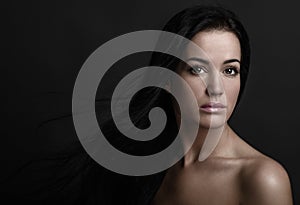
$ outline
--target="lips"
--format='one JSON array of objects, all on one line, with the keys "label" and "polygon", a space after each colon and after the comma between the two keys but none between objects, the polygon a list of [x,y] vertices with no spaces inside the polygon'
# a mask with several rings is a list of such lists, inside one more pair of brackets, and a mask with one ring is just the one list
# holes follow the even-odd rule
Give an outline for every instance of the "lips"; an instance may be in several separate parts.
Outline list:
[{"label": "lips", "polygon": [[217,102],[210,102],[206,104],[205,104],[200,107],[200,110],[202,110],[206,112],[212,113],[213,112],[219,112],[225,109],[227,107],[221,103]]},{"label": "lips", "polygon": [[208,107],[215,108],[225,108],[225,106],[221,103],[210,102],[210,103],[205,104],[200,107],[203,108],[210,108]]}]

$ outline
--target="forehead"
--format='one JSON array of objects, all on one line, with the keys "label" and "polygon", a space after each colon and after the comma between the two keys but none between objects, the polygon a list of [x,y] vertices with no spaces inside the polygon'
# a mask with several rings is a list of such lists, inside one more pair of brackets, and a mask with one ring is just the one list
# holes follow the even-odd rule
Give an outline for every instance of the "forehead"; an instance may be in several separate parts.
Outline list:
[{"label": "forehead", "polygon": [[191,49],[187,49],[186,53],[187,57],[199,57],[206,59],[210,61],[214,61],[214,63],[216,63],[230,59],[236,59],[240,60],[241,56],[241,52],[239,39],[238,39],[234,33],[228,31],[220,30],[212,30],[210,31],[202,31],[196,34],[191,40],[195,43],[201,48],[203,52],[200,55],[199,53],[195,56],[195,52],[191,52],[193,51]]}]

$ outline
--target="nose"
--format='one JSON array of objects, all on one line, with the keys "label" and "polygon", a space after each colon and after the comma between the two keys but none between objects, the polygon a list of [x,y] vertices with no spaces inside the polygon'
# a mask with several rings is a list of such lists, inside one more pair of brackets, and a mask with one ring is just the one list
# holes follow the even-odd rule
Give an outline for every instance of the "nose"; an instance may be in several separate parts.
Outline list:
[{"label": "nose", "polygon": [[209,96],[219,96],[223,94],[224,93],[224,89],[220,75],[216,72],[212,72],[214,73],[210,73],[210,75],[208,77],[206,84],[206,94]]}]

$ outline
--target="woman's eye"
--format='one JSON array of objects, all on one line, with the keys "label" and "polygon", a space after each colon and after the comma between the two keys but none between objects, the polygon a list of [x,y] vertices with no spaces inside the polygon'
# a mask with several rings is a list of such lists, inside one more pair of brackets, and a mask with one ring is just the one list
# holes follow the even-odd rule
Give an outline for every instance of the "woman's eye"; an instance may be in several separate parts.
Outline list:
[{"label": "woman's eye", "polygon": [[223,71],[225,75],[230,76],[236,76],[238,74],[238,70],[237,69],[233,67],[228,67],[230,68],[227,68]]},{"label": "woman's eye", "polygon": [[190,68],[189,71],[194,75],[198,75],[206,72],[206,70],[201,66],[194,66]]}]

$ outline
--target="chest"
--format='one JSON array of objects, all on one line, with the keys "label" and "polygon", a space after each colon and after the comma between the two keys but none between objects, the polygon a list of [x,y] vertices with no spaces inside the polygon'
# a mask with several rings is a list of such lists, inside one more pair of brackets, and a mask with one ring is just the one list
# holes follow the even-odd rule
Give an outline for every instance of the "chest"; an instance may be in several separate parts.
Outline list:
[{"label": "chest", "polygon": [[155,196],[153,203],[153,205],[163,205],[167,204],[180,205],[218,205],[223,204],[221,205],[231,204],[229,205],[239,204],[239,195],[240,189],[238,177],[238,170],[234,167],[200,167],[202,168],[195,167],[187,169],[183,169],[174,167],[168,171],[161,186]]}]

